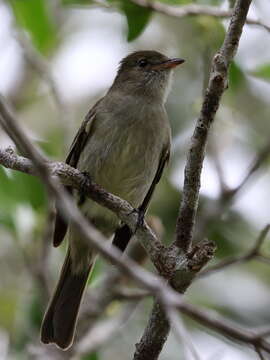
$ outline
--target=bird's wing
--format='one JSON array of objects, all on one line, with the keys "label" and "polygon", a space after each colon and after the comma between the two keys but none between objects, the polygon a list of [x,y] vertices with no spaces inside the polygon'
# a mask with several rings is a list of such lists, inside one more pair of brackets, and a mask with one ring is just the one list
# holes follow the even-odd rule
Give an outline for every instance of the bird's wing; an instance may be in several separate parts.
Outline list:
[{"label": "bird's wing", "polygon": [[170,149],[166,147],[161,154],[161,155],[157,171],[154,178],[152,183],[142,203],[138,209],[144,213],[145,213],[148,207],[149,203],[151,199],[156,186],[160,180],[161,177],[165,166],[168,161],[169,161],[170,155]]},{"label": "bird's wing", "polygon": [[[93,123],[96,117],[96,110],[98,105],[102,99],[100,99],[91,109],[86,116],[72,143],[70,148],[69,153],[66,159],[66,163],[76,168],[78,163],[79,158],[84,147],[87,141],[91,135],[91,131]],[[53,245],[56,247],[60,245],[63,240],[67,230],[68,225],[66,220],[62,216],[58,209],[56,210],[55,225],[53,240]],[[72,188],[69,186],[65,186],[66,190],[72,195]]]},{"label": "bird's wing", "polygon": [[[142,220],[147,209],[156,186],[160,179],[166,164],[169,160],[170,154],[170,146],[168,145],[162,152],[157,170],[155,176],[151,185],[142,203],[138,208],[139,212],[139,217],[142,216]],[[116,230],[113,240],[113,245],[117,247],[122,251],[124,251],[128,244],[133,234],[128,225],[124,224]]]}]

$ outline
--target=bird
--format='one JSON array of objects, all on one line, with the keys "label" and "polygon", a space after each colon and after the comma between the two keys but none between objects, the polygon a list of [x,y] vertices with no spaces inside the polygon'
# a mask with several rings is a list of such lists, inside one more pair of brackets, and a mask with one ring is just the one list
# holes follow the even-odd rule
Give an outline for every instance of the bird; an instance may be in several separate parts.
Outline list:
[{"label": "bird", "polygon": [[[147,210],[152,195],[170,156],[171,132],[170,124],[164,107],[170,88],[173,69],[186,61],[181,58],[170,58],[154,50],[142,50],[131,53],[121,60],[115,80],[105,96],[98,101],[87,114],[71,145],[67,158],[66,163],[89,175],[93,180],[109,192],[122,198],[129,202],[139,212],[141,220]],[[94,265],[96,254],[81,238],[74,227],[57,211],[53,241],[55,247],[60,245],[67,232],[68,244],[68,249],[56,289],[45,313],[41,327],[41,341],[46,344],[53,343],[64,351],[72,345],[80,306],[89,275]],[[129,240],[133,234],[127,225],[121,223],[114,213],[85,196],[82,192],[66,187],[67,191],[72,195],[83,215],[100,231],[107,237],[114,235],[113,244],[123,252]]]}]

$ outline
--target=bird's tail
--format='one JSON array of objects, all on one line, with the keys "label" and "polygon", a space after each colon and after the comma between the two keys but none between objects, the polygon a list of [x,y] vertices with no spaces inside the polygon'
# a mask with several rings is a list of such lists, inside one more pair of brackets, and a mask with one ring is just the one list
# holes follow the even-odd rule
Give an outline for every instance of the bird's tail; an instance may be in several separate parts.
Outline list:
[{"label": "bird's tail", "polygon": [[72,262],[70,254],[70,250],[68,250],[62,269],[59,281],[52,299],[45,314],[41,328],[41,341],[46,344],[50,343],[54,343],[59,347],[63,349],[69,348],[72,344],[77,320],[79,308],[90,271],[92,267],[92,262],[85,271],[77,274],[72,272]]}]

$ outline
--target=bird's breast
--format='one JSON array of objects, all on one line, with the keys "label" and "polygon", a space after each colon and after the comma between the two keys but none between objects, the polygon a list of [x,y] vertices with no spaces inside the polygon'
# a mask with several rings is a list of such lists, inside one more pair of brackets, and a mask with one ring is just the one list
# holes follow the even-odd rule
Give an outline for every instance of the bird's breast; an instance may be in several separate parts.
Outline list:
[{"label": "bird's breast", "polygon": [[159,163],[161,152],[164,147],[164,143],[169,136],[166,122],[161,118],[156,118],[161,115],[159,114],[137,110],[137,114],[133,112],[126,112],[126,115],[118,114],[111,116],[107,113],[96,120],[96,122],[90,138],[86,145],[78,165],[79,169],[84,171],[88,171],[95,181],[108,191],[127,200],[135,207],[139,206],[143,200],[154,178]]}]

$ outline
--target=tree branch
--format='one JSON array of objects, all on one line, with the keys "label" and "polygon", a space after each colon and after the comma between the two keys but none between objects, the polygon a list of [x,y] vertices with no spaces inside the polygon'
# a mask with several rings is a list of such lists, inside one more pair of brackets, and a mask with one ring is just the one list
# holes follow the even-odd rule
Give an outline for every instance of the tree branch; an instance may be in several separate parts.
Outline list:
[{"label": "tree branch", "polygon": [[[91,180],[78,170],[62,162],[50,162],[44,160],[46,166],[50,173],[54,178],[58,177],[64,185],[69,185],[78,190],[83,191],[85,195],[114,212],[123,222],[129,225],[132,230],[136,229],[137,223],[137,215],[132,206],[127,201],[123,200],[116,196],[107,192]],[[163,267],[160,263],[160,254],[163,250],[163,246],[149,226],[144,221],[143,225],[138,227],[136,234],[140,239],[149,255],[151,260],[159,268]],[[32,162],[28,159],[24,157],[16,155],[12,149],[9,148],[5,150],[0,149],[0,163],[7,168],[20,171],[32,175],[37,175],[37,171]],[[1,110],[1,103],[0,105],[0,112]]]},{"label": "tree branch", "polygon": [[61,211],[69,220],[81,235],[87,245],[89,245],[98,252],[106,259],[116,265],[119,270],[120,270],[154,295],[162,306],[166,309],[176,308],[201,323],[225,335],[242,342],[254,345],[270,353],[270,343],[265,340],[254,335],[252,331],[239,328],[234,325],[229,323],[224,319],[215,317],[211,313],[202,311],[183,300],[182,296],[166,284],[166,282],[159,277],[143,269],[125,255],[123,256],[120,251],[107,243],[103,235],[98,232],[95,228],[91,226],[81,214],[68,195],[59,184],[57,179],[52,177],[44,159],[39,152],[28,139],[13,117],[2,99],[0,97],[0,124],[12,138],[21,151],[31,158],[35,167],[35,172],[39,175],[46,187],[54,196]]},{"label": "tree branch", "polygon": [[[13,138],[19,149],[34,161],[19,157],[10,151],[0,151],[0,161],[4,166],[40,176],[46,187],[48,192],[52,193],[63,213],[84,237],[85,241],[134,280],[156,297],[154,308],[144,335],[137,347],[134,359],[157,359],[169,332],[170,327],[169,320],[179,334],[179,324],[172,321],[172,316],[177,309],[203,324],[231,338],[254,346],[259,355],[262,349],[270,354],[270,343],[264,340],[263,336],[259,337],[250,330],[239,328],[223,319],[215,317],[210,313],[204,312],[184,301],[181,296],[158,277],[144,270],[126,256],[121,257],[119,251],[105,243],[104,237],[84,219],[69,197],[58,184],[58,176],[64,183],[83,190],[86,195],[117,214],[120,219],[134,229],[137,224],[137,216],[130,205],[123,200],[107,192],[91,181],[78,171],[63,163],[48,163],[31,144],[16,123],[3,102],[0,100],[0,122],[9,135]],[[238,0],[233,13],[229,29],[222,47],[213,60],[211,74],[201,113],[196,126],[185,172],[184,196],[181,205],[177,228],[177,240],[167,251],[157,239],[145,222],[138,230],[137,236],[147,249],[151,259],[161,274],[167,276],[173,274],[177,265],[177,270],[173,278],[173,285],[178,292],[184,292],[191,283],[198,272],[213,255],[213,245],[204,243],[192,249],[193,230],[198,203],[201,171],[208,134],[220,101],[223,92],[226,88],[228,66],[236,51],[251,0]],[[269,31],[269,27],[257,22],[257,25],[263,26]],[[179,248],[185,256],[179,257]],[[183,16],[196,14],[191,12]],[[152,4],[160,4],[147,2],[148,6]],[[135,0],[136,4],[143,0]]]},{"label": "tree branch", "polygon": [[[230,18],[232,15],[232,9],[226,10],[220,9],[219,7],[203,5],[195,4],[191,4],[179,6],[175,6],[163,3],[157,1],[141,0],[130,0],[134,3],[138,5],[172,17],[181,18],[189,16],[199,16],[203,15],[215,17],[220,18]],[[246,23],[250,25],[255,25],[261,27],[270,32],[270,26],[257,19],[247,18]]]},{"label": "tree branch", "polygon": [[227,78],[229,65],[233,58],[236,52],[251,0],[238,0],[235,5],[229,27],[222,46],[213,59],[211,72],[208,85],[203,102],[201,112],[194,131],[191,142],[191,146],[188,155],[185,170],[185,176],[183,194],[178,217],[176,230],[177,236],[174,245],[185,252],[190,250],[192,241],[194,225],[198,206],[201,174],[209,132],[220,103],[221,97],[224,91],[227,87]]},{"label": "tree branch", "polygon": [[[176,228],[176,239],[170,247],[172,254],[184,254],[184,257],[193,256],[198,253],[196,247],[192,250],[192,241],[196,214],[199,200],[200,180],[208,136],[223,93],[227,86],[228,68],[237,50],[243,27],[245,23],[251,0],[237,0],[234,7],[229,27],[222,46],[213,59],[211,71],[208,84],[203,101],[201,112],[194,131],[191,141],[191,146],[187,158],[185,173],[184,185],[178,218]],[[151,359],[156,360],[167,338],[170,328],[166,313],[156,300],[156,302],[144,333],[137,347],[134,358],[136,360],[146,360],[149,355]],[[180,269],[175,271],[170,281],[172,287],[181,293],[184,293],[193,280],[196,274],[189,270],[184,271],[182,265]],[[207,246],[200,249],[205,253],[213,251],[213,247]]]},{"label": "tree branch", "polygon": [[[270,152],[270,143],[267,143],[259,152],[255,157],[248,168],[247,172],[243,178],[237,186],[233,188],[229,188],[225,183],[220,185],[222,189],[218,199],[214,204],[214,206],[209,206],[201,215],[199,220],[196,225],[195,244],[200,238],[204,238],[207,230],[211,225],[212,222],[220,218],[222,215],[234,200],[239,193],[248,183],[252,177],[260,168],[265,161],[269,158]],[[264,258],[260,256],[260,261]],[[221,183],[224,182],[221,178]],[[219,175],[219,177],[223,175]]]},{"label": "tree branch", "polygon": [[217,271],[222,270],[230,266],[241,263],[249,261],[253,259],[256,259],[260,261],[260,256],[264,256],[261,254],[260,249],[270,229],[270,224],[269,224],[265,226],[265,227],[261,232],[254,245],[251,249],[244,254],[242,255],[234,256],[226,258],[218,263],[212,266],[211,266],[204,270],[202,270],[198,276],[200,278],[216,272]]},{"label": "tree branch", "polygon": [[138,303],[138,300],[124,305],[117,315],[109,319],[100,321],[92,328],[88,331],[75,347],[74,352],[77,356],[82,356],[89,355],[93,352],[97,350],[100,346],[113,337],[117,336],[121,330],[121,328],[129,319],[134,310]]}]

